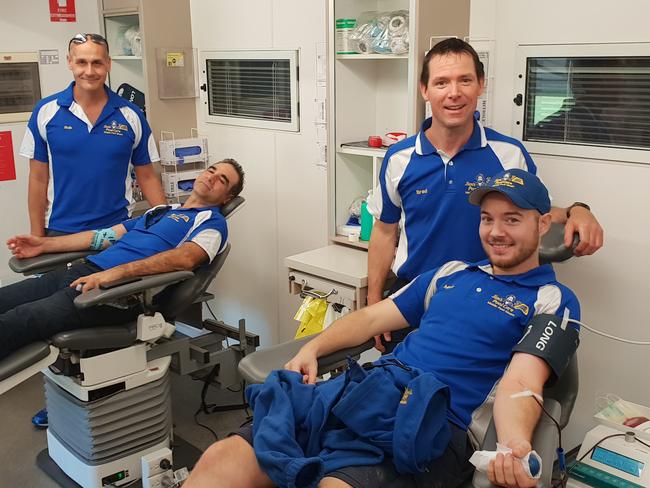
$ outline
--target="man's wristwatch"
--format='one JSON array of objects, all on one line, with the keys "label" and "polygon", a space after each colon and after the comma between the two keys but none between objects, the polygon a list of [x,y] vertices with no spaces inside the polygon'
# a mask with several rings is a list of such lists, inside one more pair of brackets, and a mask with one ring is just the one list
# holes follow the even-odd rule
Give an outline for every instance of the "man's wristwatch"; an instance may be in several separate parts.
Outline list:
[{"label": "man's wristwatch", "polygon": [[575,207],[582,207],[590,211],[590,207],[588,204],[581,202],[574,202],[573,204],[566,209],[566,216],[568,220],[570,218],[571,210]]}]

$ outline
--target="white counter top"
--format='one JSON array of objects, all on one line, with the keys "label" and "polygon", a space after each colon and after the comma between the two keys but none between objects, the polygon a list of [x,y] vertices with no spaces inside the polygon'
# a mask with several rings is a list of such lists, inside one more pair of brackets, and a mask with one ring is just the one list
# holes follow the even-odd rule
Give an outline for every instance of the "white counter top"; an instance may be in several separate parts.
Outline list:
[{"label": "white counter top", "polygon": [[287,257],[284,262],[287,267],[293,270],[300,271],[359,288],[367,287],[367,251],[340,245],[330,245]]}]

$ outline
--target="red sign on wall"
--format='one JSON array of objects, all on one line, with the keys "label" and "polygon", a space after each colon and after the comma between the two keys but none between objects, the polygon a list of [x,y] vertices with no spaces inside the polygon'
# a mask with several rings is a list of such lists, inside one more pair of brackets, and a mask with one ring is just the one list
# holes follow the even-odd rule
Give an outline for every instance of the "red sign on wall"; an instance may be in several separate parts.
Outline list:
[{"label": "red sign on wall", "polygon": [[76,22],[75,0],[49,0],[50,14],[50,18],[51,22]]},{"label": "red sign on wall", "polygon": [[15,165],[12,141],[12,135],[11,131],[0,131],[0,181],[8,181],[16,179]]}]

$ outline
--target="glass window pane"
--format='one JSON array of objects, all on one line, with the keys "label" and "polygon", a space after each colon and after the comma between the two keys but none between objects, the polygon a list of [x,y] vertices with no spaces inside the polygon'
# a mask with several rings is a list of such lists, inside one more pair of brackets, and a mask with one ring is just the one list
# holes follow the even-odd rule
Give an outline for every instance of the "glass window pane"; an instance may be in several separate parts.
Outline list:
[{"label": "glass window pane", "polygon": [[539,57],[527,59],[527,83],[523,139],[533,141],[597,145],[601,146],[646,149],[650,148],[650,57]]},{"label": "glass window pane", "polygon": [[0,114],[5,114],[21,112],[30,112],[34,109],[35,104],[41,97],[40,86],[40,82],[37,63],[23,62],[13,63],[0,64]]},{"label": "glass window pane", "polygon": [[209,115],[274,121],[291,123],[291,94],[290,59],[265,59],[255,60],[209,59],[207,63]]}]

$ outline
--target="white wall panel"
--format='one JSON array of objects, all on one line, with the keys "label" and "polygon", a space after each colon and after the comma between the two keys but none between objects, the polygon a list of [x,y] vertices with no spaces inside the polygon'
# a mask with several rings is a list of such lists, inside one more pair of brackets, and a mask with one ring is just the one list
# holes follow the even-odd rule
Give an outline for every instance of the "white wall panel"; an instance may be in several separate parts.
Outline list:
[{"label": "white wall panel", "polygon": [[248,327],[261,335],[263,345],[291,338],[298,323],[291,319],[298,305],[296,298],[288,295],[287,273],[282,261],[286,256],[326,244],[327,178],[325,170],[315,165],[317,156],[314,100],[315,96],[316,44],[325,42],[325,2],[292,0],[225,2],[193,0],[191,4],[192,16],[193,44],[199,50],[262,49],[298,49],[300,70],[300,133],[244,128],[237,128],[205,122],[203,104],[198,105],[199,130],[209,136],[210,150],[214,158],[233,157],[241,162],[247,173],[247,184],[243,194],[247,202],[245,208],[233,218],[230,224],[233,251],[214,287],[218,306],[215,312],[228,322],[234,324],[239,317],[246,318]]}]

